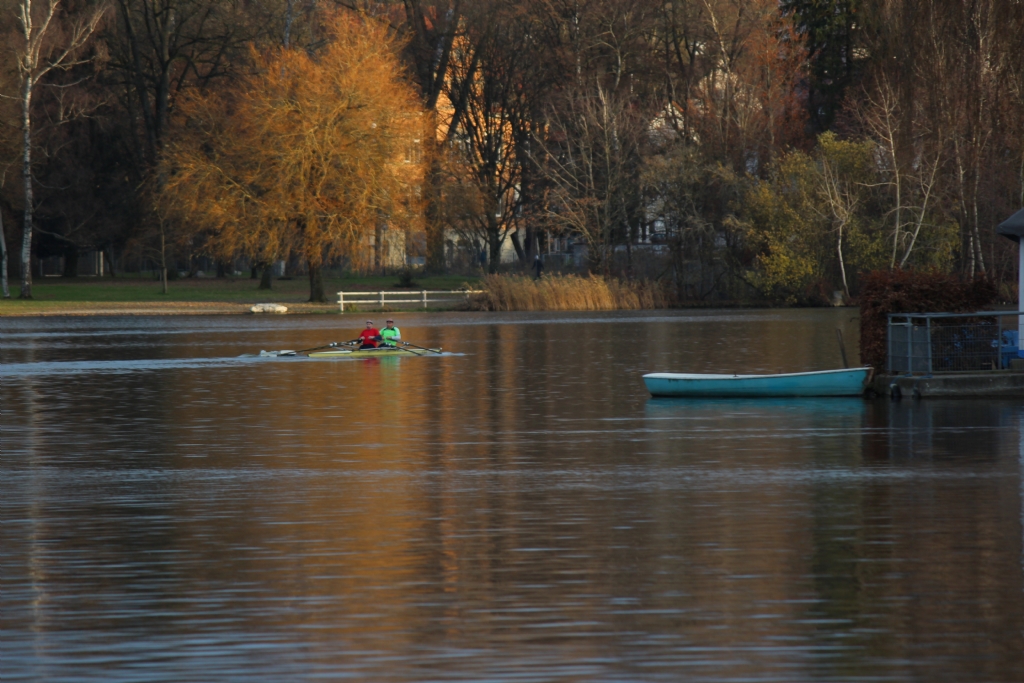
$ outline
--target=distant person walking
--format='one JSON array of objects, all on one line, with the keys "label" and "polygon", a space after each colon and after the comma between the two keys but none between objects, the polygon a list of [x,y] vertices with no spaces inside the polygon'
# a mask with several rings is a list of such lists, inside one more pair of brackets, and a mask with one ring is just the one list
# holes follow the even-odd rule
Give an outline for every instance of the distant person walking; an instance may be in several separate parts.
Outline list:
[{"label": "distant person walking", "polygon": [[535,258],[532,267],[534,274],[534,279],[539,279],[542,275],[544,266],[543,261],[539,255],[535,255]]}]

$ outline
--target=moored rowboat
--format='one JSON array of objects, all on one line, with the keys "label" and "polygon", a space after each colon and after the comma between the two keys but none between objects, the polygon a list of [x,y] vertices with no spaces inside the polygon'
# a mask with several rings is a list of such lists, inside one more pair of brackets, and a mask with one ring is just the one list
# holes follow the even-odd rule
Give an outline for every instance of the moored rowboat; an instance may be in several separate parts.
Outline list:
[{"label": "moored rowboat", "polygon": [[871,369],[870,367],[769,375],[651,373],[643,376],[647,389],[655,397],[792,397],[855,396],[863,394]]}]

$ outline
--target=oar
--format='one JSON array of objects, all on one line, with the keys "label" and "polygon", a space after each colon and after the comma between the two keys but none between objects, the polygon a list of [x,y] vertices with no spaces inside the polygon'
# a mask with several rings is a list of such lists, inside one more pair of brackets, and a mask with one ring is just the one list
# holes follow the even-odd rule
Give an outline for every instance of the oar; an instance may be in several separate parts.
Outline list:
[{"label": "oar", "polygon": [[321,349],[333,347],[337,345],[334,341],[325,345],[295,351],[295,353],[305,353]]},{"label": "oar", "polygon": [[441,351],[420,346],[404,341],[400,341],[400,343],[406,346],[410,346],[426,351],[437,353],[440,355],[443,355]]},{"label": "oar", "polygon": [[[410,348],[406,348],[408,349],[403,349],[407,351],[408,351],[414,355],[424,355],[424,354],[414,350]],[[399,339],[398,342],[400,344],[406,344],[407,346],[411,346],[413,345],[406,342],[404,342]],[[394,348],[398,348],[396,345]]]},{"label": "oar", "polygon": [[350,345],[354,342],[332,342],[325,345],[294,351],[288,351],[287,353],[283,351],[274,352],[273,353],[291,355],[296,354],[307,353],[327,348],[334,348],[346,345]]}]

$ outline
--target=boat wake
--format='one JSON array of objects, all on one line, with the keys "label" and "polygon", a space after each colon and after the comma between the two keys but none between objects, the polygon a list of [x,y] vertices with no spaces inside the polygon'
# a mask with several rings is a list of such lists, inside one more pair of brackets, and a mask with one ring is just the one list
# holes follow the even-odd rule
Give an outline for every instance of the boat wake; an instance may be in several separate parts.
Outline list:
[{"label": "boat wake", "polygon": [[106,374],[128,374],[152,371],[190,369],[209,369],[221,367],[235,367],[246,359],[239,357],[223,357],[219,358],[142,359],[136,360],[97,360],[55,361],[16,363],[5,363],[0,366],[0,377],[8,378],[31,377],[55,375]]}]

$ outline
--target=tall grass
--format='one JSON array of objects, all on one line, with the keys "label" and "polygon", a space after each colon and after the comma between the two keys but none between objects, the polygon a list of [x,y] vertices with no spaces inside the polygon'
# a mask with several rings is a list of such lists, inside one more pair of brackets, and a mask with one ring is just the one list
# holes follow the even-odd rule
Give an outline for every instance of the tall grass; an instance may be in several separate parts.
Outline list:
[{"label": "tall grass", "polygon": [[474,296],[469,305],[476,310],[501,311],[560,311],[631,310],[665,308],[673,303],[666,289],[660,283],[648,281],[625,281],[597,276],[547,275],[539,279],[513,275],[487,275],[482,282],[484,293]]}]

